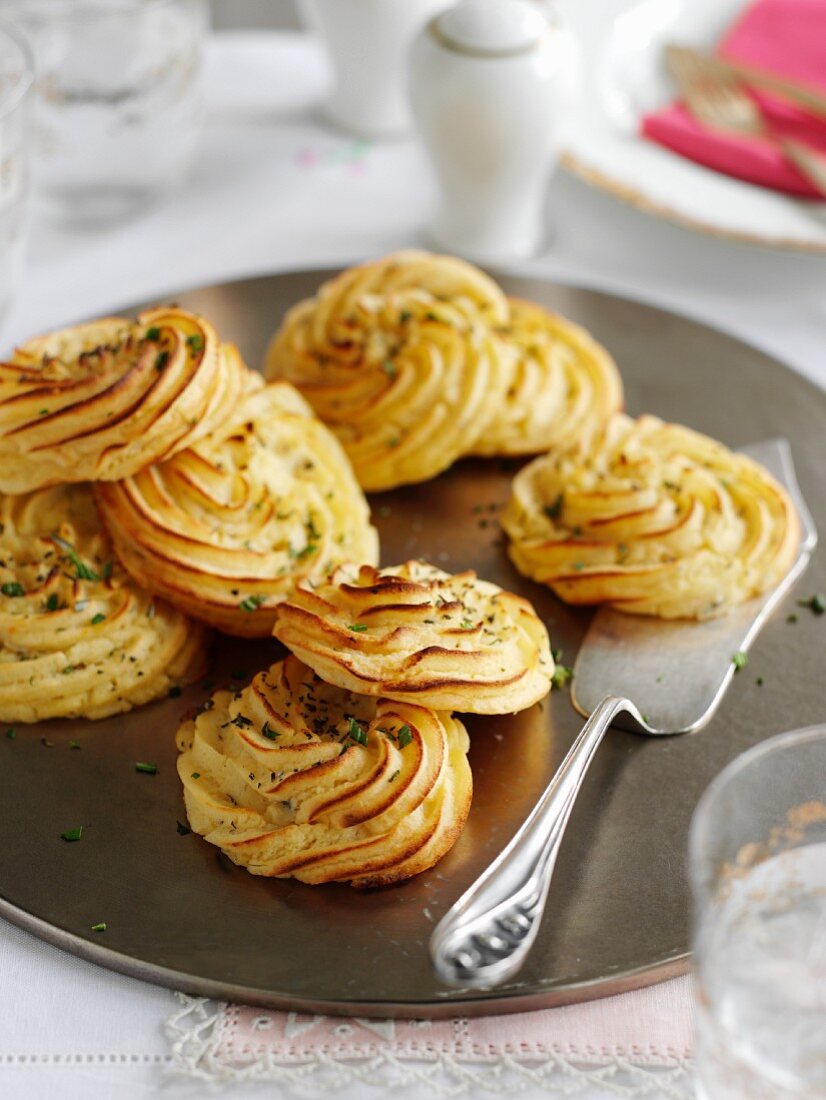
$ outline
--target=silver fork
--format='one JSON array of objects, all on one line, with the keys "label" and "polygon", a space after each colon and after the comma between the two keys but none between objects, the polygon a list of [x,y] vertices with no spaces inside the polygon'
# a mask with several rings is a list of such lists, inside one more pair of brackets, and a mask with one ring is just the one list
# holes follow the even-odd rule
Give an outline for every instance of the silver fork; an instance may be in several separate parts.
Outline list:
[{"label": "silver fork", "polygon": [[761,137],[772,141],[818,191],[826,198],[826,161],[804,143],[775,135],[767,124],[758,106],[746,92],[738,78],[716,66],[713,59],[706,59],[692,50],[672,45],[665,49],[666,65],[690,113],[699,121],[710,128],[748,136]]}]

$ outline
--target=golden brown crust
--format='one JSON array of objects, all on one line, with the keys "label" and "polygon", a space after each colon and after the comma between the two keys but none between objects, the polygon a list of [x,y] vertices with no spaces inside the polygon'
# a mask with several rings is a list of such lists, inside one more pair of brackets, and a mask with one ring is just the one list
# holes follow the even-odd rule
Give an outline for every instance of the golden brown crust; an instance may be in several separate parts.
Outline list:
[{"label": "golden brown crust", "polygon": [[508,713],[524,709],[547,695],[554,668],[547,632],[529,602],[467,572],[453,576],[423,562],[415,561],[379,570],[368,567],[342,566],[323,585],[298,585],[292,597],[277,609],[275,635],[325,680],[353,691],[469,713]]},{"label": "golden brown crust", "polygon": [[190,448],[123,481],[97,484],[96,499],[119,556],[131,574],[142,584],[190,614],[226,632],[242,636],[271,636],[277,604],[288,596],[298,580],[321,581],[342,561],[378,562],[378,536],[370,524],[368,506],[338,442],[289,383],[278,383],[250,390],[229,421]]},{"label": "golden brown crust", "polygon": [[492,327],[507,321],[507,300],[494,282],[473,266],[451,257],[408,250],[348,270],[321,287],[316,297],[294,306],[273,339],[267,354],[266,376],[285,379],[295,384],[320,416],[338,435],[364,489],[379,490],[432,478],[470,450],[494,415],[503,392],[512,353],[495,334]]},{"label": "golden brown crust", "polygon": [[322,682],[293,655],[262,672],[241,693],[218,692],[200,712],[183,723],[176,738],[181,753],[178,763],[191,828],[254,874],[297,878],[308,883],[348,882],[357,887],[383,886],[417,874],[436,863],[455,843],[469,810],[473,782],[467,760],[468,738],[463,726],[449,715],[415,705],[357,696]]},{"label": "golden brown crust", "polygon": [[610,354],[581,327],[530,302],[509,299],[510,314],[508,322],[497,331],[517,353],[512,362],[508,387],[495,416],[473,448],[474,453],[481,455],[520,455],[577,447],[584,451],[590,447],[611,416],[623,407],[623,391],[619,372]]},{"label": "golden brown crust", "polygon": [[163,601],[155,600],[132,581],[114,557],[112,545],[100,526],[89,485],[50,487],[24,495],[0,497],[0,721],[29,722],[58,717],[101,718],[166,695],[169,690],[200,675],[205,661],[205,631]]},{"label": "golden brown crust", "polygon": [[756,462],[693,430],[646,415],[636,420],[618,414],[589,456],[548,454],[527,465],[514,479],[512,496],[502,518],[514,563],[524,574],[550,586],[565,601],[582,604],[609,603],[625,611],[671,618],[709,618],[774,587],[790,568],[800,545],[800,521],[786,491]]},{"label": "golden brown crust", "polygon": [[24,492],[55,483],[123,478],[188,446],[220,424],[233,410],[248,374],[234,346],[221,344],[211,324],[182,310],[159,308],[143,312],[135,323],[119,318],[101,319],[30,341],[19,348],[8,362],[0,362],[0,492]]}]

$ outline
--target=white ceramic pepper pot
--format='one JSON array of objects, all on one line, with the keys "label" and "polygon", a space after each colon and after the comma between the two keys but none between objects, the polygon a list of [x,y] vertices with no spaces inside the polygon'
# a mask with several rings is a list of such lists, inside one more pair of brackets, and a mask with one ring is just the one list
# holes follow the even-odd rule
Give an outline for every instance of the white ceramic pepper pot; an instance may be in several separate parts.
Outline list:
[{"label": "white ceramic pepper pot", "polygon": [[575,72],[574,46],[570,37],[548,19],[547,9],[528,0],[465,0],[433,18],[416,37],[409,59],[410,98],[416,123],[434,166],[440,189],[439,207],[428,234],[435,245],[482,263],[510,262],[533,256],[544,243],[547,186],[555,164],[560,129]]},{"label": "white ceramic pepper pot", "polygon": [[326,116],[337,126],[364,137],[379,139],[405,137],[414,130],[407,94],[405,60],[412,40],[421,27],[437,12],[445,9],[451,0],[300,0],[299,10],[306,26],[320,35],[329,53],[334,75],[334,84],[325,107]]}]

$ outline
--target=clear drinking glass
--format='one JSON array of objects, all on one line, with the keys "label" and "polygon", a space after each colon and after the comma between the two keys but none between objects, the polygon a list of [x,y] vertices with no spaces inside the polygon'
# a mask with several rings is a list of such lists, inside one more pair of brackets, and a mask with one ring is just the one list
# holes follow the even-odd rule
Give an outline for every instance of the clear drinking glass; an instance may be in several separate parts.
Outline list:
[{"label": "clear drinking glass", "polygon": [[202,122],[201,66],[208,12],[206,0],[0,0],[0,13],[9,14],[23,26],[34,48],[37,74],[33,108],[34,122],[33,175],[36,194],[61,221],[92,226],[117,220],[145,206],[181,177],[196,145]]},{"label": "clear drinking glass", "polygon": [[27,41],[14,26],[0,19],[0,331],[9,311],[16,286],[21,276],[26,218],[26,205],[29,175],[27,139],[28,135],[27,118],[34,73],[32,56]]},{"label": "clear drinking glass", "polygon": [[691,828],[690,857],[695,904],[694,963],[697,981],[697,1044],[698,1094],[706,1100],[824,1100],[826,1096],[826,725],[776,737],[741,755],[718,776],[701,799]]}]

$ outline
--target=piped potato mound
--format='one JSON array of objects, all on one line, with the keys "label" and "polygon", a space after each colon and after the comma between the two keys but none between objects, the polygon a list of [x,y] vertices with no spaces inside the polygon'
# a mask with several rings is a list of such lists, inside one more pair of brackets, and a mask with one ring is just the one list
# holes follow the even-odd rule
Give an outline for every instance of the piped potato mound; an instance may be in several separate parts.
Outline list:
[{"label": "piped potato mound", "polygon": [[218,691],[178,732],[179,768],[190,826],[234,861],[256,875],[296,878],[308,883],[347,882],[357,887],[383,886],[407,878],[431,867],[452,847],[462,829],[471,802],[472,781],[467,759],[468,739],[464,726],[450,715],[423,706],[361,696],[323,682],[293,655],[257,675],[243,691]]}]

